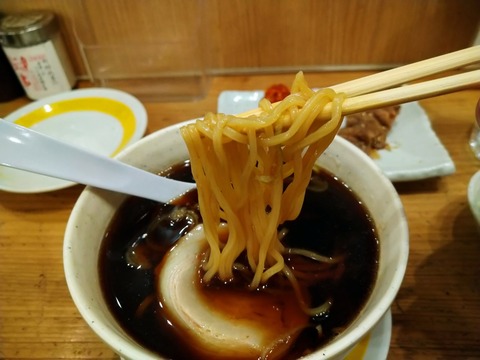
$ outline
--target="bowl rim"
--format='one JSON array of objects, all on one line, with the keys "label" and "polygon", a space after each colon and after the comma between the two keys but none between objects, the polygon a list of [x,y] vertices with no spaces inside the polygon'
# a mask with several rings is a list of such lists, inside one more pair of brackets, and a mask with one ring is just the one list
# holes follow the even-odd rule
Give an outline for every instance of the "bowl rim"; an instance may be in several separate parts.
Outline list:
[{"label": "bowl rim", "polygon": [[[306,359],[328,358],[337,356],[360,341],[381,319],[384,314],[388,311],[400,288],[407,268],[409,251],[409,234],[407,218],[400,198],[393,184],[369,156],[348,141],[336,135],[334,141],[351,151],[363,159],[368,170],[375,174],[392,196],[394,200],[390,204],[399,215],[398,223],[399,239],[400,247],[399,260],[394,272],[391,283],[385,293],[368,316],[363,319],[360,325],[350,329],[348,333],[341,337],[341,341],[335,341],[328,343],[321,348],[321,353],[316,352],[304,357]],[[68,220],[64,238],[64,269],[67,285],[71,296],[78,310],[91,329],[109,346],[128,358],[159,359],[158,355],[144,348],[140,351],[139,349],[124,341],[125,339],[111,327],[105,326],[95,313],[91,311],[88,305],[89,295],[84,293],[81,286],[78,282],[73,265],[73,254],[69,247],[73,237],[76,219],[83,205],[91,196],[108,191],[87,186],[78,199]],[[188,123],[196,121],[193,119],[166,127],[150,134],[121,151],[115,158],[122,160],[145,143],[170,131],[175,131]]]}]

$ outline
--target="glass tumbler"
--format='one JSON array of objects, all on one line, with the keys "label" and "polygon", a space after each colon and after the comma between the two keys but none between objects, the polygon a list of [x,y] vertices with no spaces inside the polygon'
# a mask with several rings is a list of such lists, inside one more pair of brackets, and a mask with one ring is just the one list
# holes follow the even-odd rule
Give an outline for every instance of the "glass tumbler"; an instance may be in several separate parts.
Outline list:
[{"label": "glass tumbler", "polygon": [[476,158],[480,160],[480,98],[477,103],[475,114],[475,119],[473,127],[471,133],[469,141],[469,144]]}]

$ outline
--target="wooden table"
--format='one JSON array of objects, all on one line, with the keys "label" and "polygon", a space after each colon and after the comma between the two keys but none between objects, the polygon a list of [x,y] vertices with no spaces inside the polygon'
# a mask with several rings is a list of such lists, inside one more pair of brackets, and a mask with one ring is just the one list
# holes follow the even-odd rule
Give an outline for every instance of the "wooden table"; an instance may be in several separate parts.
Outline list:
[{"label": "wooden table", "polygon": [[[480,161],[475,159],[468,146],[467,141],[474,119],[475,104],[480,97],[479,88],[420,101],[432,121],[432,126],[449,152],[456,165],[456,174],[443,177],[395,184],[404,204],[410,227],[410,253],[409,264],[402,287],[392,307],[393,321],[389,359],[480,359],[480,235],[474,219],[468,207],[466,192],[469,179],[480,167]],[[65,282],[62,261],[62,245],[64,229],[71,210],[84,186],[79,185],[59,191],[37,194],[20,194],[0,192],[0,359],[117,359],[115,355],[90,329],[80,316],[71,299]],[[270,75],[213,77],[206,98],[193,102],[163,102],[145,104],[149,116],[148,133],[177,122],[201,116],[208,111],[216,111],[218,93],[228,89],[262,89],[279,81],[290,85],[294,74]],[[309,73],[307,79],[311,86],[325,86],[361,76],[365,72]],[[0,117],[29,102],[22,98],[11,102],[0,104]]]}]

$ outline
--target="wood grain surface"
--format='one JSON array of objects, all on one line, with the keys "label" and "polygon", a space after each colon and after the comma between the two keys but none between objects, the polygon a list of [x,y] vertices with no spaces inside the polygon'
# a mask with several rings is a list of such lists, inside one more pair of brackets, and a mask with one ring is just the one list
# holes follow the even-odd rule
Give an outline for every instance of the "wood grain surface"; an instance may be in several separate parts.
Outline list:
[{"label": "wood grain surface", "polygon": [[182,60],[182,55],[172,56],[172,44],[175,49],[183,47],[186,53],[192,47],[201,45],[205,52],[197,57],[202,56],[209,70],[217,73],[260,73],[284,71],[296,71],[300,69],[376,68],[412,62],[471,46],[479,31],[480,19],[480,2],[476,0],[387,0],[261,0],[139,0],[0,0],[0,12],[8,13],[41,9],[53,11],[58,15],[62,32],[78,76],[87,76],[89,64],[93,72],[112,64],[98,65],[95,59],[83,54],[86,46],[97,46],[96,51],[101,53],[101,47],[117,45],[116,49],[108,49],[110,54],[135,68],[136,46],[157,46],[158,57],[174,70]]},{"label": "wood grain surface", "polygon": [[[420,101],[431,120],[433,128],[449,152],[456,165],[456,172],[449,176],[394,184],[405,207],[410,229],[410,258],[404,282],[392,306],[393,326],[389,359],[480,359],[480,232],[468,207],[466,193],[469,179],[480,167],[480,162],[474,157],[466,143],[474,120],[475,105],[480,96],[480,89],[476,88]],[[63,190],[38,194],[20,194],[0,192],[0,359],[119,359],[116,355],[94,334],[80,316],[71,300],[64,277],[62,261],[62,247],[63,235],[70,212],[84,186],[78,185]],[[214,77],[206,97],[196,102],[179,102],[145,103],[149,118],[148,133],[177,122],[201,116],[208,111],[215,111],[219,93],[224,90],[245,90],[264,89],[271,84],[280,82],[290,84],[294,74],[272,75]],[[306,74],[311,86],[326,86],[362,76],[366,72],[327,72]],[[0,117],[30,101],[21,98],[14,101],[0,104]]]}]

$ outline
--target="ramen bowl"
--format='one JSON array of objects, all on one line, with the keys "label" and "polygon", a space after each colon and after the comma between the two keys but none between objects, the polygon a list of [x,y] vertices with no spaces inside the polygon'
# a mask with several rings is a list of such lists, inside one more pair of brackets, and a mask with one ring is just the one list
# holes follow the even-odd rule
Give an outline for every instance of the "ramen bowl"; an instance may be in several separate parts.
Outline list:
[{"label": "ramen bowl", "polygon": [[[376,226],[379,240],[379,265],[377,279],[367,302],[354,321],[333,340],[312,354],[308,355],[305,359],[339,359],[345,356],[380,320],[388,310],[398,291],[404,276],[408,255],[408,227],[401,202],[393,186],[369,157],[344,139],[337,137],[318,161],[318,165],[332,173],[346,183],[361,200],[371,215]],[[99,276],[99,253],[103,237],[112,218],[126,196],[121,194],[91,187],[87,187],[80,196],[73,209],[67,225],[64,241],[64,266],[67,283],[72,297],[80,313],[86,322],[100,338],[124,359],[158,359],[162,357],[146,349],[129,336],[111,313],[102,293]],[[188,153],[178,130],[183,124],[177,124],[149,135],[126,149],[117,156],[119,160],[152,172],[157,172],[188,159]]]}]

